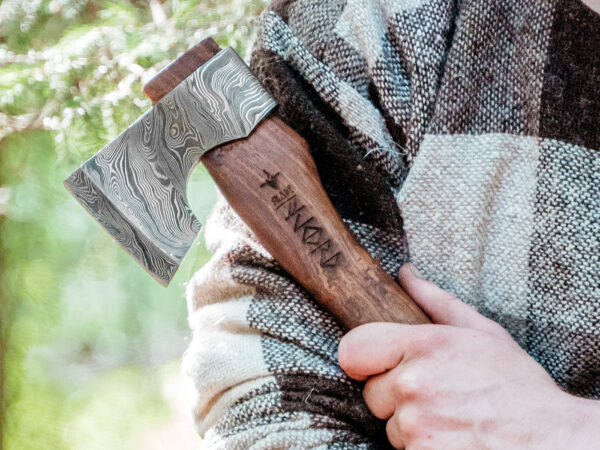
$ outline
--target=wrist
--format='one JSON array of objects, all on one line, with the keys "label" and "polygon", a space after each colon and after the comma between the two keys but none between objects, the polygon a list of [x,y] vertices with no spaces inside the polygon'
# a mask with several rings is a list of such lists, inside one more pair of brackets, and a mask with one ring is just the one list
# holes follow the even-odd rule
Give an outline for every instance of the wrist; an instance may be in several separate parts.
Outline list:
[{"label": "wrist", "polygon": [[577,397],[566,393],[568,397],[568,406],[565,410],[565,418],[569,423],[566,448],[577,449],[585,449],[594,448],[598,445],[600,428],[600,401]]}]

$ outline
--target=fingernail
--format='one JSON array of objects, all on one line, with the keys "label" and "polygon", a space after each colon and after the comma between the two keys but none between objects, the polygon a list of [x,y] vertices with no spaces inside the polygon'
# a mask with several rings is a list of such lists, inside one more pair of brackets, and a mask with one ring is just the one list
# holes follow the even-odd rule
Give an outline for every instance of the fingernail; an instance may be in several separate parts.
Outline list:
[{"label": "fingernail", "polygon": [[412,263],[410,263],[408,264],[411,271],[414,276],[420,279],[425,279],[421,273],[418,270]]}]

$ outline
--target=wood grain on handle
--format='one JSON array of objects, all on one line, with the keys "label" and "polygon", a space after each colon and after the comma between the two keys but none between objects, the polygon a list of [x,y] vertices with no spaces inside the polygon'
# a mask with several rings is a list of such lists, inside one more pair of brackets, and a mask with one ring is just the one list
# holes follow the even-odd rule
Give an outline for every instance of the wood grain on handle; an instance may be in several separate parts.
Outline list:
[{"label": "wood grain on handle", "polygon": [[[386,321],[413,324],[429,323],[429,319],[415,303],[357,242],[341,220],[323,188],[306,141],[277,117],[272,115],[260,123],[249,137],[223,145],[205,154],[201,160],[232,207],[255,234],[258,240],[280,264],[291,275],[344,325],[349,328],[373,321]],[[212,39],[206,39],[172,63],[149,82],[144,88],[144,93],[155,103],[198,67],[220,50]]]}]

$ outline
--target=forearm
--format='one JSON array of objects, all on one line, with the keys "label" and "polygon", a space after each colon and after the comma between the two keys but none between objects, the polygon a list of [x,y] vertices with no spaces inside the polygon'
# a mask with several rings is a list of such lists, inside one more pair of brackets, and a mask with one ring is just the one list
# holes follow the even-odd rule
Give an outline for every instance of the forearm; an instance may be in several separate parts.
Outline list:
[{"label": "forearm", "polygon": [[586,449],[597,448],[600,442],[600,400],[594,400],[576,397],[569,395],[570,408],[566,409],[565,419],[570,425],[568,429],[569,435],[564,442],[568,448],[579,449]]}]

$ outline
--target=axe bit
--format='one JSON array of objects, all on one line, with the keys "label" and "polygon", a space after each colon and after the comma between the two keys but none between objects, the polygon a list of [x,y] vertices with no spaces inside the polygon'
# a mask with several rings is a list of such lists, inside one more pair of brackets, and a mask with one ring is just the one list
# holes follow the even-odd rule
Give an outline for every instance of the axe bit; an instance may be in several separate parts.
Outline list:
[{"label": "axe bit", "polygon": [[209,37],[170,64],[144,87],[144,92],[154,103],[152,108],[65,180],[66,188],[110,234],[126,250],[163,285],[168,284],[193,242],[201,226],[188,205],[186,198],[186,180],[196,164],[202,162],[233,209],[255,234],[259,241],[291,276],[348,328],[375,321],[388,321],[415,324],[429,323],[429,319],[413,301],[355,240],[335,210],[322,186],[306,141],[271,112],[277,104],[231,47],[222,50]]}]

